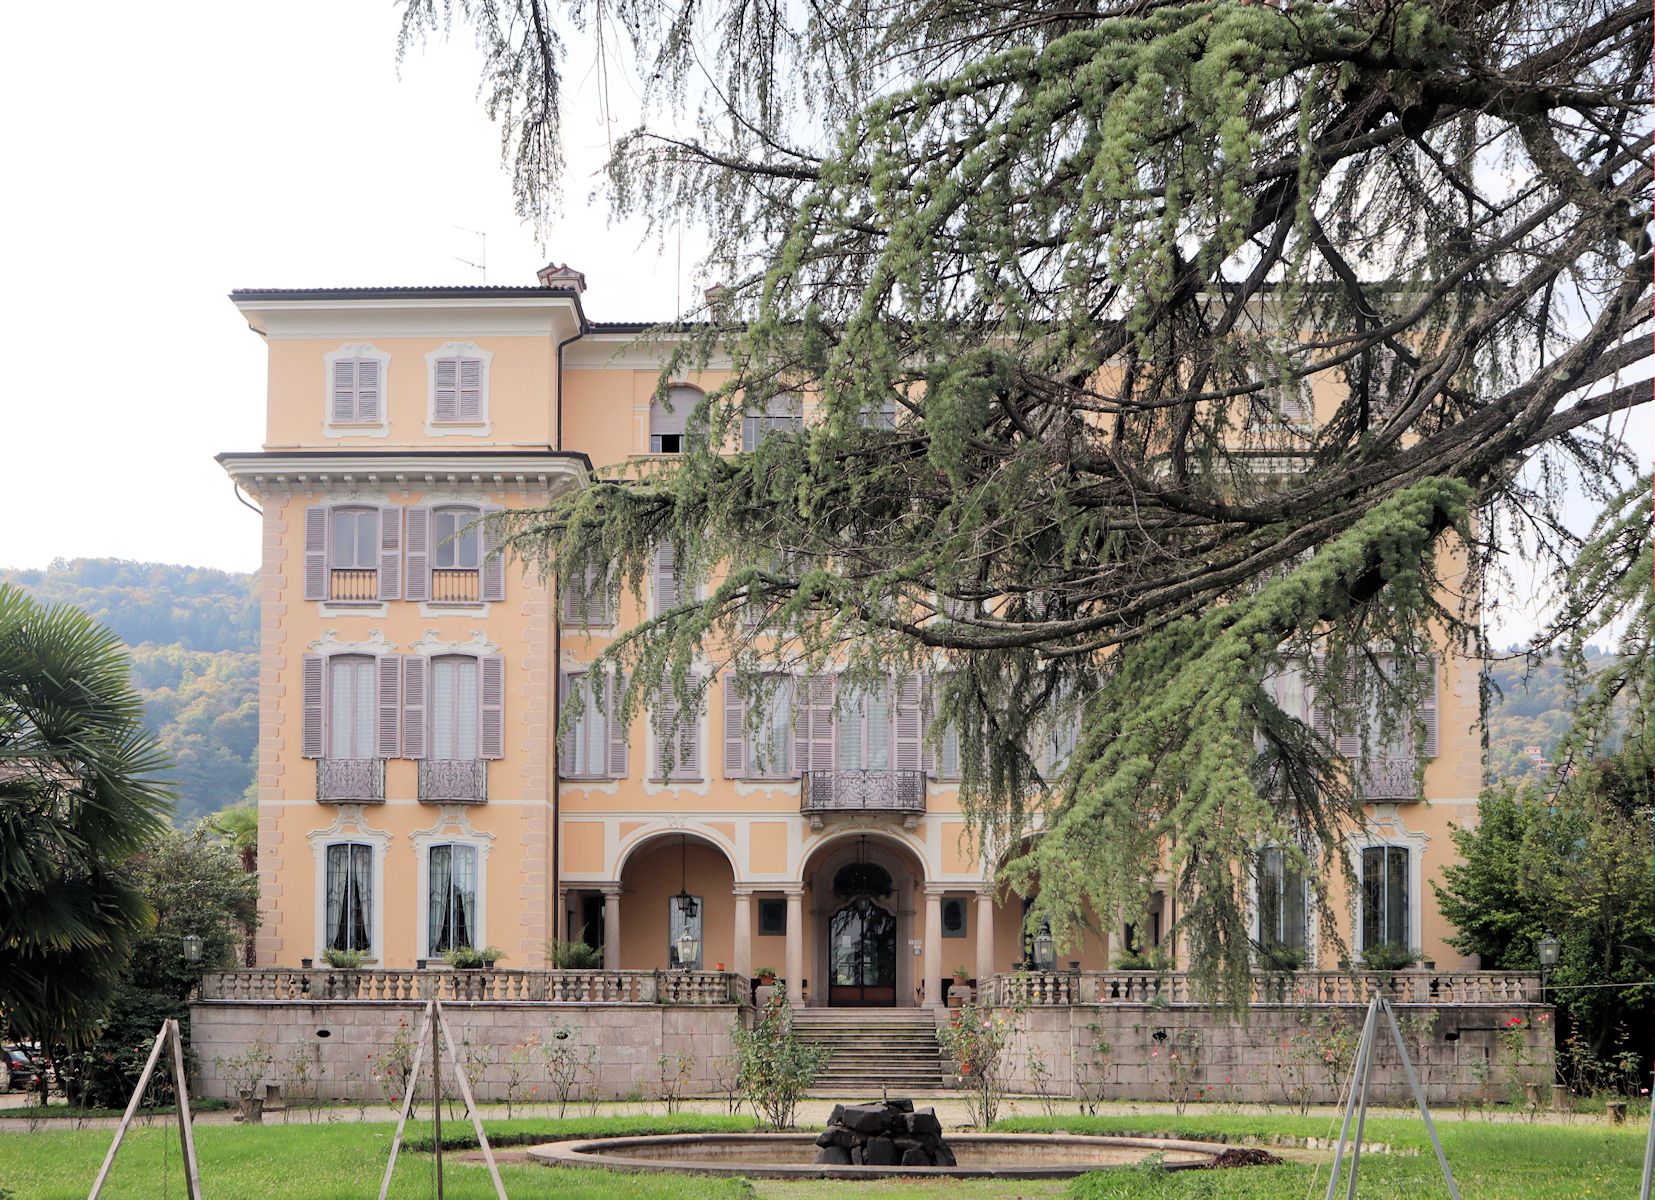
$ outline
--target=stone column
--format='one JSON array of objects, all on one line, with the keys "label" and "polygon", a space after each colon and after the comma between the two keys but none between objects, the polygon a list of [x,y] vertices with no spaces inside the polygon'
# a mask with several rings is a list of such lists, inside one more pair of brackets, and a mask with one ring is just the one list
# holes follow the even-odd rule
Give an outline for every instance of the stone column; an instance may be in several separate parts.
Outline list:
[{"label": "stone column", "polygon": [[734,890],[734,917],[731,968],[744,981],[750,979],[752,972],[752,893],[750,889],[738,888]]},{"label": "stone column", "polygon": [[923,950],[923,1002],[925,1007],[941,1007],[945,1005],[946,997],[942,976],[942,929],[941,904],[944,889],[928,884],[925,889],[925,928]]},{"label": "stone column", "polygon": [[615,971],[620,969],[620,905],[621,891],[620,884],[603,885],[601,890],[604,897],[604,966],[606,970]]},{"label": "stone column", "polygon": [[795,1006],[802,1006],[804,1002],[802,981],[804,976],[803,917],[803,888],[789,888],[785,893],[786,901],[786,922],[784,976],[789,1003]]},{"label": "stone column", "polygon": [[994,893],[991,887],[978,891],[976,910],[976,953],[975,972],[979,992],[986,986],[988,978],[995,972],[994,960]]}]

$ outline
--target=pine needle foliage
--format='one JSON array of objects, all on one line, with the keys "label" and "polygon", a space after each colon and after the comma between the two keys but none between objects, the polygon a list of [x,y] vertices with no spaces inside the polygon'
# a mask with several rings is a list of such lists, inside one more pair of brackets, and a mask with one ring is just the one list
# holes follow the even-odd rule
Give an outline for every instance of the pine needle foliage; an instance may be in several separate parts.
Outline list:
[{"label": "pine needle foliage", "polygon": [[[835,669],[851,685],[915,671],[932,677],[930,736],[958,733],[971,831],[1065,937],[1091,912],[1140,911],[1157,868],[1171,868],[1196,967],[1216,992],[1246,970],[1249,849],[1268,836],[1331,863],[1357,809],[1348,772],[1320,734],[1274,702],[1274,679],[1296,666],[1336,722],[1406,723],[1434,647],[1477,648],[1476,605],[1512,552],[1559,566],[1574,554],[1560,507],[1568,483],[1619,512],[1630,456],[1603,419],[1651,399],[1649,380],[1621,378],[1649,355],[1651,12],[1636,3],[1155,3],[1031,6],[833,0],[804,7],[738,0],[718,5],[471,0],[454,11],[482,34],[491,87],[543,88],[560,67],[559,18],[619,32],[648,87],[647,124],[616,144],[605,182],[613,210],[664,231],[696,221],[712,240],[703,274],[728,288],[654,337],[667,359],[661,386],[716,367],[721,381],[688,412],[683,455],[628,464],[547,510],[508,516],[511,549],[564,580],[597,566],[639,595],[658,546],[672,545],[684,601],[616,641],[587,679],[618,673],[629,715],[667,683],[690,705],[727,664],[755,696],[781,671]],[[556,123],[503,122],[524,215],[542,215],[560,183],[553,164],[530,153]],[[795,392],[807,399],[807,425],[737,454],[742,419]],[[407,10],[414,35],[455,15],[422,3]],[[1074,754],[1039,753],[1075,730]]]}]

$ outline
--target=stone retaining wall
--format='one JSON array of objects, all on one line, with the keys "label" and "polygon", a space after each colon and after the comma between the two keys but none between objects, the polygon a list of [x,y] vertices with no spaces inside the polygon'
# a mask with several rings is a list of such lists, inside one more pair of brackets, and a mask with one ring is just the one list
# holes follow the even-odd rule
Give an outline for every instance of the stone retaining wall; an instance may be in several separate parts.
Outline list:
[{"label": "stone retaining wall", "polygon": [[[674,1059],[668,1069],[676,1076],[678,1055],[685,1055],[688,1068],[683,1094],[706,1094],[720,1090],[719,1075],[735,1054],[729,1029],[742,1015],[736,1005],[562,1005],[519,1001],[497,1003],[444,1001],[443,1010],[463,1057],[466,1043],[486,1049],[491,1063],[474,1083],[480,1101],[505,1099],[508,1055],[534,1037],[546,1043],[560,1025],[566,1027],[582,1058],[588,1045],[597,1047],[596,1072],[602,1099],[655,1098],[661,1089],[660,1055]],[[291,1059],[297,1050],[307,1051],[312,1061],[310,1090],[324,1098],[385,1100],[383,1091],[371,1075],[369,1058],[390,1048],[403,1021],[412,1037],[418,1034],[423,1008],[416,1002],[374,1001],[198,1001],[191,1006],[190,1042],[197,1072],[195,1086],[202,1096],[232,1100],[230,1084],[214,1059],[241,1056],[261,1035],[271,1051],[265,1082],[283,1085],[284,1094],[293,1094]],[[536,1055],[519,1099],[527,1099],[527,1086],[537,1084],[536,1103],[549,1098],[544,1059]]]},{"label": "stone retaining wall", "polygon": [[[1022,1093],[1044,1089],[1064,1097],[1170,1101],[1181,1087],[1190,1101],[1291,1103],[1302,1092],[1313,1104],[1343,1101],[1334,1078],[1347,1078],[1366,1011],[1360,1006],[1254,1007],[1243,1017],[1198,1008],[1113,1005],[1031,1008],[1023,1016],[1024,1031],[1008,1048],[1003,1059],[1012,1069],[1011,1088]],[[1455,1104],[1465,1101],[1522,1099],[1526,1081],[1548,1086],[1554,1076],[1551,1008],[1537,1005],[1491,1006],[1398,1005],[1395,1009],[1409,1053],[1429,1102]],[[1382,1021],[1369,1098],[1377,1103],[1410,1103],[1406,1081],[1386,1022]],[[1521,1022],[1508,1042],[1502,1031],[1513,1018]],[[1037,1061],[1046,1068],[1044,1080],[1030,1066]],[[1509,1045],[1522,1047],[1515,1063]]]}]

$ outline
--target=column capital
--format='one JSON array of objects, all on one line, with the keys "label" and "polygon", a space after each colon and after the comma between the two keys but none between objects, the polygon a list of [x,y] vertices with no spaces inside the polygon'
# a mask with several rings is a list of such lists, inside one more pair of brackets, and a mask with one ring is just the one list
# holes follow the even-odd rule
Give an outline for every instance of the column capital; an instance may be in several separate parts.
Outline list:
[{"label": "column capital", "polygon": [[993,884],[980,884],[974,889],[978,900],[992,902],[996,900],[999,888]]},{"label": "column capital", "polygon": [[788,899],[802,899],[804,894],[804,885],[800,883],[783,883],[772,885],[764,889],[779,891]]},{"label": "column capital", "polygon": [[605,896],[619,896],[622,891],[622,884],[618,881],[599,881],[586,884],[586,888],[600,893]]},{"label": "column capital", "polygon": [[928,898],[940,898],[951,892],[958,892],[966,890],[971,890],[969,885],[938,883],[925,883],[923,887],[924,895]]},{"label": "column capital", "polygon": [[733,885],[732,894],[739,899],[750,899],[757,891],[761,890],[760,885],[742,884]]}]

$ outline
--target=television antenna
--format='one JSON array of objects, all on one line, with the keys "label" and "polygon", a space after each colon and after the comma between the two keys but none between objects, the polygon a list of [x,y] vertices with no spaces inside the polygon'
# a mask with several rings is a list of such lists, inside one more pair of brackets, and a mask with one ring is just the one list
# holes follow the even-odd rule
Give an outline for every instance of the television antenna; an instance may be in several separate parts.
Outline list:
[{"label": "television antenna", "polygon": [[479,239],[479,248],[476,262],[457,255],[452,257],[463,264],[476,270],[480,273],[480,283],[487,285],[487,259],[486,232],[475,230],[455,224],[451,224],[451,228],[471,234]]}]

